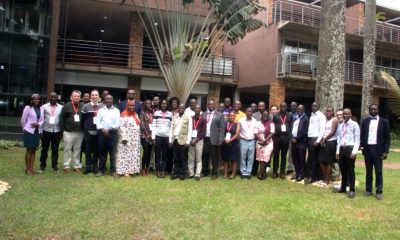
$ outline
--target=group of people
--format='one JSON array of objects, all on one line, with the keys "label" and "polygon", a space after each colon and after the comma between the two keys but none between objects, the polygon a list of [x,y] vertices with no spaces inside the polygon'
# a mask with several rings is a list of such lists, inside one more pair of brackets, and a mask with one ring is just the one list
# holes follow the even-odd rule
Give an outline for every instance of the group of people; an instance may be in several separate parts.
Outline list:
[{"label": "group of people", "polygon": [[[33,164],[40,139],[42,143],[39,173],[46,169],[47,153],[51,144],[53,170],[58,172],[58,147],[62,138],[64,142],[63,171],[67,173],[72,169],[77,172],[90,173],[100,176],[106,174],[108,157],[110,174],[118,176],[149,175],[151,160],[155,161],[155,169],[157,178],[165,178],[166,172],[171,174],[171,179],[180,179],[193,178],[198,181],[202,177],[218,178],[220,162],[223,161],[223,178],[234,179],[239,172],[242,179],[249,179],[254,176],[261,180],[266,179],[272,160],[273,166],[272,178],[285,179],[288,174],[291,180],[310,184],[318,181],[323,187],[331,184],[333,165],[338,162],[342,178],[341,186],[335,192],[346,193],[349,186],[348,197],[352,199],[355,195],[355,161],[357,152],[361,148],[365,159],[366,171],[366,196],[372,195],[372,172],[375,167],[376,183],[376,199],[382,199],[382,160],[387,159],[390,143],[389,122],[378,115],[378,107],[375,103],[369,106],[370,117],[363,120],[360,128],[357,122],[353,121],[351,110],[347,108],[335,112],[332,107],[326,108],[325,114],[320,111],[317,102],[312,104],[310,117],[306,116],[304,106],[291,102],[289,111],[286,103],[271,106],[268,111],[264,102],[252,104],[242,112],[240,101],[235,101],[233,105],[229,97],[217,106],[213,100],[208,101],[207,110],[203,112],[195,99],[190,99],[188,108],[175,97],[161,100],[157,97],[140,102],[136,100],[135,91],[129,88],[126,100],[115,106],[113,96],[103,92],[101,99],[98,90],[92,90],[85,103],[81,103],[81,92],[76,90],[72,92],[69,102],[63,106],[58,103],[58,95],[54,92],[49,94],[49,102],[41,106],[40,96],[36,94],[32,95],[30,104],[24,108],[21,122],[24,133],[24,143],[27,150],[25,157],[27,174],[33,174]],[[83,144],[86,161],[82,171],[81,154]],[[288,167],[285,173],[287,161]]]}]

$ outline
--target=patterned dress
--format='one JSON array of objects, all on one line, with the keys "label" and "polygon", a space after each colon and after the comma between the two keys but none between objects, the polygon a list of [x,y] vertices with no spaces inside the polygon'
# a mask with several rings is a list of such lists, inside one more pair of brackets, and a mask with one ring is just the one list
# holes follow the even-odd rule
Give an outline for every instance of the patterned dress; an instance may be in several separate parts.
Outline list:
[{"label": "patterned dress", "polygon": [[[273,150],[273,142],[271,138],[268,143],[264,146],[260,145],[258,140],[257,139],[256,150],[256,160],[259,161],[268,162],[270,161],[270,157]],[[258,121],[257,124],[258,134],[260,134],[263,140],[266,136],[270,134],[265,134],[265,128],[264,124],[260,121]],[[269,131],[270,133],[274,133],[275,132],[275,128],[273,123],[269,121],[265,123],[270,125]]]},{"label": "patterned dress", "polygon": [[[116,167],[116,172],[118,175],[127,174],[134,174],[140,172],[140,151],[141,147],[140,142],[140,124],[137,124],[135,120],[132,116],[128,116],[124,117],[120,117],[120,121],[119,138],[117,154]],[[123,140],[127,140],[127,144],[122,144]]]}]

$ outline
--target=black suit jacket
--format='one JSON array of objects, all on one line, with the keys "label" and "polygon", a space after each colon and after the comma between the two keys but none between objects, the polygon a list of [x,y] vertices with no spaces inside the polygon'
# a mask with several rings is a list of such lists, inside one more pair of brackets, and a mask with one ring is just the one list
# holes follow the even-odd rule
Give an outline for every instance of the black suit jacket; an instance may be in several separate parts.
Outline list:
[{"label": "black suit jacket", "polygon": [[[293,137],[292,132],[290,132],[291,138],[296,140],[298,144],[299,143],[305,143],[307,142],[307,138],[309,123],[309,119],[304,113],[303,115],[300,119],[300,121],[298,127],[297,136],[295,137]],[[291,129],[293,129],[294,119],[291,124]]]},{"label": "black suit jacket", "polygon": [[[379,117],[377,131],[377,147],[378,155],[380,156],[384,153],[388,153],[390,145],[390,133],[389,124],[388,120],[385,119],[381,117]],[[360,145],[363,149],[367,149],[368,148],[369,126],[370,126],[371,118],[369,117],[363,120],[361,124],[360,137]]]},{"label": "black suit jacket", "polygon": [[[135,100],[135,111],[138,115],[139,117],[141,110],[141,102],[139,100]],[[125,101],[120,102],[118,106],[119,109],[121,113],[126,110],[127,100],[123,100]]]}]

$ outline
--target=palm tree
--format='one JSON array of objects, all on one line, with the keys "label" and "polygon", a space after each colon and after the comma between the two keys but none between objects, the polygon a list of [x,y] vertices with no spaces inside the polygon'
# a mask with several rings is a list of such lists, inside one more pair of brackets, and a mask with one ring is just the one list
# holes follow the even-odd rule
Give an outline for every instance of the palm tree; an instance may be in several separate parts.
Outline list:
[{"label": "palm tree", "polygon": [[[258,13],[265,10],[256,0],[159,0],[153,0],[151,4],[146,0],[133,0],[135,8],[149,38],[151,44],[154,49],[156,57],[165,81],[169,95],[177,96],[182,102],[186,102],[189,95],[199,77],[204,66],[210,59],[220,45],[225,41],[235,44],[248,33],[266,25],[261,20],[254,18]],[[206,7],[206,11],[199,10],[199,6]]]},{"label": "palm tree", "polygon": [[389,74],[383,71],[381,71],[379,75],[387,84],[388,88],[388,94],[386,95],[387,99],[387,105],[390,111],[395,117],[397,120],[400,119],[400,88],[397,82],[394,77],[393,77]]},{"label": "palm tree", "polygon": [[320,109],[324,109],[328,106],[333,106],[335,110],[343,107],[344,92],[345,60],[345,1],[341,0],[323,0],[321,3],[321,21],[319,35],[319,41],[318,54],[319,58],[318,63],[318,76],[315,93],[315,101],[320,104]]},{"label": "palm tree", "polygon": [[369,106],[372,102],[373,89],[375,68],[375,53],[376,31],[376,19],[383,16],[376,14],[376,0],[366,0],[365,7],[365,28],[364,39],[363,62],[363,78],[362,93],[361,120],[370,115],[368,110]]}]

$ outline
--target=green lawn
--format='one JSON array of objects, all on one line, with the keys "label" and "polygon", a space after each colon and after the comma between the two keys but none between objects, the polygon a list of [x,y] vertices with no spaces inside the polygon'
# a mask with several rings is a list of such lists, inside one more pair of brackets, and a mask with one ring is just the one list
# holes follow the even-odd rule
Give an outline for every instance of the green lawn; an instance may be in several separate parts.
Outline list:
[{"label": "green lawn", "polygon": [[74,173],[67,174],[48,171],[41,175],[27,176],[23,173],[23,150],[0,150],[0,180],[8,182],[12,187],[8,192],[0,196],[0,239],[400,239],[400,205],[399,170],[384,170],[384,198],[381,202],[374,198],[361,196],[364,189],[364,169],[357,168],[357,177],[361,184],[356,190],[356,198],[351,200],[342,194],[335,194],[329,189],[292,183],[284,180],[276,180],[269,178],[265,181],[260,181],[254,178],[250,180],[226,180],[221,178],[214,181],[206,178],[198,182],[191,180],[180,181],[150,177],[114,178],[107,176],[100,178]]}]

